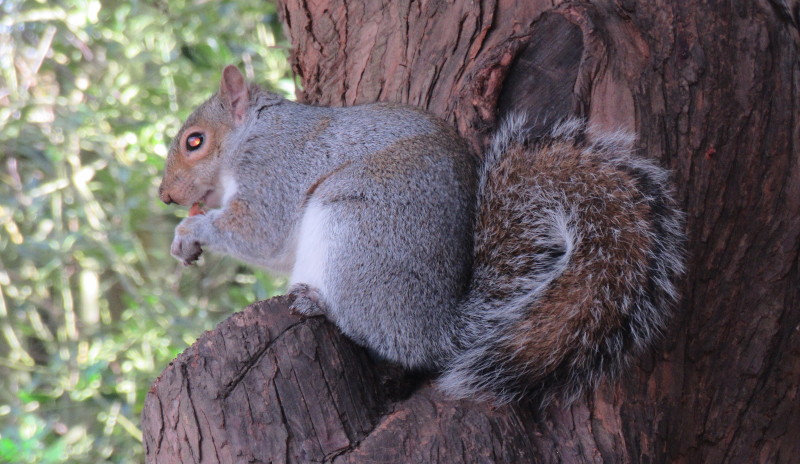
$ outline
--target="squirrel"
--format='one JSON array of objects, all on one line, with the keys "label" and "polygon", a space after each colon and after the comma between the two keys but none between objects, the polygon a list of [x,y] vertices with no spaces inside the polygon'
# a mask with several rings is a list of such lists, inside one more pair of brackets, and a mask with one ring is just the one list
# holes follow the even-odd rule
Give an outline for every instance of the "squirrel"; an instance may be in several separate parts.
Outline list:
[{"label": "squirrel", "polygon": [[288,275],[292,311],[306,316],[324,315],[355,342],[406,368],[438,372],[438,386],[452,397],[484,399],[502,403],[537,397],[542,405],[557,397],[568,403],[596,386],[602,377],[612,375],[656,340],[668,321],[677,296],[675,281],[683,271],[683,215],[676,205],[666,170],[632,152],[633,138],[622,133],[593,133],[581,119],[564,120],[545,133],[531,134],[523,117],[508,117],[482,160],[450,124],[421,110],[396,104],[378,103],[339,108],[317,107],[294,102],[247,82],[235,65],[224,68],[219,90],[191,114],[172,142],[158,194],[162,201],[191,207],[190,214],[177,225],[171,255],[189,266],[206,250],[229,255],[256,266]]}]

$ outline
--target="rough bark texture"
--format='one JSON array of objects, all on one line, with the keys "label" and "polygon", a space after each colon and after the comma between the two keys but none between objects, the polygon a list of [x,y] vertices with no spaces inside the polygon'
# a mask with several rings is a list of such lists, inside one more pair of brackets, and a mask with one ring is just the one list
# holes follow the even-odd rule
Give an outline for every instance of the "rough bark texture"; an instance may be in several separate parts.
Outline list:
[{"label": "rough bark texture", "polygon": [[538,415],[524,405],[499,408],[468,401],[450,402],[423,381],[423,386],[386,372],[319,318],[301,321],[287,315],[283,299],[254,305],[204,336],[165,370],[148,396],[142,422],[150,462],[562,462],[795,462],[800,453],[800,148],[800,34],[800,2],[793,0],[710,2],[670,0],[566,2],[537,0],[323,1],[283,0],[279,6],[293,45],[293,65],[303,84],[302,102],[339,106],[380,100],[414,103],[448,119],[481,151],[504,113],[525,111],[542,123],[577,114],[602,128],[626,128],[638,132],[640,150],[672,168],[682,204],[688,213],[689,268],[683,283],[679,314],[661,345],[621,377],[604,383],[597,393],[566,410],[556,405]]}]

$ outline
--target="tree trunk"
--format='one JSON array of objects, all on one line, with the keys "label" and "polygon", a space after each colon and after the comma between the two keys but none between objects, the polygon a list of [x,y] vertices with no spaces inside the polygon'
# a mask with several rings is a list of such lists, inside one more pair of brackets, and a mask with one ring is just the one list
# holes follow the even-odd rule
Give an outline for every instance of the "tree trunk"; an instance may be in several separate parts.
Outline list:
[{"label": "tree trunk", "polygon": [[149,393],[142,419],[149,462],[715,462],[795,462],[800,453],[800,128],[797,116],[800,109],[800,2],[793,0],[710,2],[667,0],[566,2],[533,0],[325,1],[282,0],[280,10],[293,44],[293,66],[303,83],[302,102],[338,106],[382,100],[415,104],[452,121],[480,152],[499,121],[508,112],[526,112],[542,123],[577,114],[600,128],[636,130],[642,152],[673,169],[680,199],[687,212],[689,263],[678,314],[662,344],[617,379],[605,382],[597,392],[565,410],[556,404],[539,415],[523,404],[497,408],[479,402],[447,400],[424,379],[406,377],[373,362],[322,319],[299,320],[288,315],[283,298],[254,305],[205,335],[166,369]]}]

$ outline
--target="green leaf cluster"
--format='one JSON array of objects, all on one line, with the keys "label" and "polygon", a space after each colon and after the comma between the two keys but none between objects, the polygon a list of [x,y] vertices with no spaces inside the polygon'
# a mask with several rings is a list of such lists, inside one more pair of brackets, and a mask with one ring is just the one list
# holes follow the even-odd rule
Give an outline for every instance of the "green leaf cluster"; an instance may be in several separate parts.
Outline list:
[{"label": "green leaf cluster", "polygon": [[235,310],[281,291],[283,283],[229,260],[206,257],[202,267],[184,268],[168,255],[174,227],[183,213],[158,201],[157,189],[169,141],[191,109],[215,91],[222,66],[237,63],[248,77],[290,97],[294,90],[275,6],[262,0],[229,1],[181,0],[176,1],[6,0],[0,3],[0,462],[143,462],[139,416],[147,389],[166,364],[200,335]]}]

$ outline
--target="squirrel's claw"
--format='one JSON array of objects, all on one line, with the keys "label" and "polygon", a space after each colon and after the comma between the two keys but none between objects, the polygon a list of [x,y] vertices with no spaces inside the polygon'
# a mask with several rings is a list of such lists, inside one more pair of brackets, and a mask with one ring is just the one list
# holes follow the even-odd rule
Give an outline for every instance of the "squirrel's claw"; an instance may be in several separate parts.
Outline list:
[{"label": "squirrel's claw", "polygon": [[293,284],[289,289],[288,294],[295,298],[290,305],[290,312],[295,315],[309,317],[321,315],[325,315],[325,307],[318,290],[305,284]]},{"label": "squirrel's claw", "polygon": [[202,253],[202,249],[197,242],[193,243],[195,250],[193,250],[191,254],[185,259],[183,261],[184,266],[189,266],[197,262]]},{"label": "squirrel's claw", "polygon": [[203,251],[199,242],[193,238],[190,229],[181,223],[176,230],[175,236],[170,249],[171,255],[180,261],[187,267],[197,261]]},{"label": "squirrel's claw", "polygon": [[183,263],[183,265],[188,266],[193,264],[198,260],[202,253],[202,249],[198,242],[187,242],[182,240],[177,236],[171,248],[171,255]]}]

